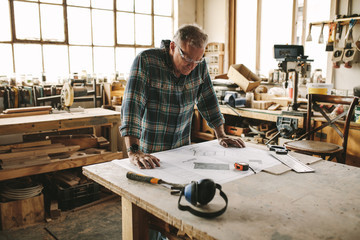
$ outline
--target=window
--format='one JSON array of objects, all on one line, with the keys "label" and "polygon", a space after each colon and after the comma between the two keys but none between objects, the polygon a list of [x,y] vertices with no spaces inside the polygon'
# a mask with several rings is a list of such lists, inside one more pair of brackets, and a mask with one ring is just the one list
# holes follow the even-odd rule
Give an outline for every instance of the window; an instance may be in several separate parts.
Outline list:
[{"label": "window", "polygon": [[132,62],[136,54],[148,48],[159,47],[162,39],[171,39],[173,35],[174,17],[174,0],[88,0],[0,0],[0,56],[0,75],[27,74],[34,76],[46,73],[48,82],[56,82],[60,79],[67,78],[71,73],[84,71],[95,76],[114,76],[115,72],[125,75],[129,73]]},{"label": "window", "polygon": [[[278,68],[278,62],[274,59],[273,48],[274,44],[291,44],[304,45],[305,55],[309,55],[309,59],[317,59],[311,64],[313,69],[320,68],[326,71],[327,59],[327,53],[325,50],[326,39],[324,44],[319,44],[315,36],[320,36],[320,28],[312,28],[313,42],[305,42],[305,35],[309,31],[303,31],[305,23],[308,27],[309,22],[328,20],[330,16],[330,6],[331,0],[312,1],[306,0],[289,1],[287,0],[268,0],[256,1],[236,0],[236,63],[241,63],[245,65],[250,69],[258,74],[267,77],[270,70]],[[295,12],[293,5],[295,1],[297,4]],[[304,4],[308,6],[305,9]],[[306,13],[302,12],[307,9]],[[295,17],[293,22],[293,14]],[[324,31],[324,39],[326,34]],[[293,34],[296,37],[292,38]]]}]

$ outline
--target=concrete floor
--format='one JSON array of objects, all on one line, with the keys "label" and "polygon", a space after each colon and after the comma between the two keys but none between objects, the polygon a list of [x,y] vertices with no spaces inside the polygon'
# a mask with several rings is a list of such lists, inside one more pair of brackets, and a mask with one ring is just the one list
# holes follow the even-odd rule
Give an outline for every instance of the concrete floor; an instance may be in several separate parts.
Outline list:
[{"label": "concrete floor", "polygon": [[96,205],[82,209],[82,210],[62,212],[60,217],[47,223],[41,223],[27,227],[10,230],[0,231],[0,240],[82,240],[117,240],[122,238],[121,205],[120,197],[115,196],[115,197],[105,202],[100,203]]}]

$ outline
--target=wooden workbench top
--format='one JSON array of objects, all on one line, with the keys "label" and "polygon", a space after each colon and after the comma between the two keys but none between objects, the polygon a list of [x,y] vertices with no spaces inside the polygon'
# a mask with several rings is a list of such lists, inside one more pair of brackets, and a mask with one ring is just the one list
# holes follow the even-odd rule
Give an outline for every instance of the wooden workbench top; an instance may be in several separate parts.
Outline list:
[{"label": "wooden workbench top", "polygon": [[[310,166],[315,169],[315,173],[307,173],[299,174],[292,171],[279,175],[273,175],[263,172],[223,184],[223,191],[227,194],[229,201],[228,210],[222,215],[214,219],[205,219],[197,217],[189,213],[178,210],[177,205],[178,197],[171,195],[169,190],[160,186],[128,180],[125,175],[127,170],[111,162],[88,166],[83,168],[84,174],[143,209],[197,239],[326,239],[357,239],[360,234],[360,187],[357,183],[360,178],[360,168],[353,167],[332,162],[321,161]],[[208,207],[219,209],[224,205],[223,200],[217,195]],[[183,198],[182,204],[187,204]]]}]

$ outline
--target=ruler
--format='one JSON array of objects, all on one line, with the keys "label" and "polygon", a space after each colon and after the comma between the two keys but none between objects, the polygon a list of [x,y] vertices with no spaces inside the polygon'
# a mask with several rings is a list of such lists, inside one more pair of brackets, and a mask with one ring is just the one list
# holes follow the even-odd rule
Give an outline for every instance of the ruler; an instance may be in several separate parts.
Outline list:
[{"label": "ruler", "polygon": [[299,161],[299,160],[288,154],[284,155],[277,154],[274,152],[270,152],[269,154],[281,162],[289,167],[295,171],[299,173],[311,172],[315,172],[316,171],[307,165]]}]

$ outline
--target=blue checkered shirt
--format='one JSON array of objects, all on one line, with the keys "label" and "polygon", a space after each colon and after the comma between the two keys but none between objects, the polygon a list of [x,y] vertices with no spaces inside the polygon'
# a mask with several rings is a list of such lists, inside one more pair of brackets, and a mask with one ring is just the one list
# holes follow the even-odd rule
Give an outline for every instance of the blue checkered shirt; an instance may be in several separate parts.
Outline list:
[{"label": "blue checkered shirt", "polygon": [[169,42],[162,48],[157,48],[146,50],[139,54],[135,59],[132,65],[130,75],[126,87],[121,110],[121,120],[120,132],[122,136],[130,135],[140,139],[140,148],[144,153],[149,153],[167,150],[190,144],[191,126],[195,103],[199,111],[210,127],[214,128],[220,126],[224,123],[224,118],[220,111],[219,105],[214,91],[205,61],[197,65],[195,69],[187,76],[183,75],[178,77],[174,74],[172,62],[169,53]]}]

